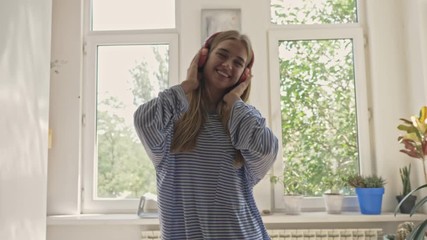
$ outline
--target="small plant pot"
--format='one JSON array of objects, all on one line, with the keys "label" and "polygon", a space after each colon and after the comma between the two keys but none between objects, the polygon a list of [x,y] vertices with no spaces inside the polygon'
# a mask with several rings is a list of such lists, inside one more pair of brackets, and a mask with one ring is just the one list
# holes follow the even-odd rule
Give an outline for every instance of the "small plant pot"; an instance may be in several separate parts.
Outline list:
[{"label": "small plant pot", "polygon": [[[410,213],[413,208],[415,205],[417,197],[415,195],[411,195],[405,200],[399,208],[401,213]],[[399,204],[401,201],[405,196],[403,195],[397,195],[399,196],[395,196]]]},{"label": "small plant pot", "polygon": [[342,210],[343,200],[343,195],[338,193],[325,193],[323,195],[326,211],[329,214],[340,214]]},{"label": "small plant pot", "polygon": [[285,214],[292,215],[299,215],[301,212],[301,207],[303,196],[301,195],[284,195],[283,200],[284,198],[285,210]]},{"label": "small plant pot", "polygon": [[396,235],[394,234],[387,234],[383,236],[383,240],[395,240],[396,239]]},{"label": "small plant pot", "polygon": [[384,192],[384,188],[356,188],[356,192],[359,204],[360,211],[362,214],[375,215],[381,214],[382,204],[382,200]]}]

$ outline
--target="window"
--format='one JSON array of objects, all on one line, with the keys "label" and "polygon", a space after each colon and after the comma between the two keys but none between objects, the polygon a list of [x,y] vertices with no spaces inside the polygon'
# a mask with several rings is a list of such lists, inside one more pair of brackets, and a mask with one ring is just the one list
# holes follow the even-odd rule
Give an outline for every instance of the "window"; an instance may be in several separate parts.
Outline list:
[{"label": "window", "polygon": [[[271,0],[271,22],[275,25],[269,32],[269,47],[270,59],[272,128],[281,143],[281,155],[273,168],[273,174],[282,178],[285,184],[274,184],[274,209],[283,209],[282,195],[284,191],[295,191],[306,196],[303,208],[307,211],[320,210],[323,206],[321,195],[331,189],[330,183],[336,184],[345,194],[352,194],[352,190],[344,187],[340,179],[353,173],[370,173],[369,153],[370,154],[367,94],[365,72],[363,30],[358,22],[356,1],[351,0],[341,1],[305,1]],[[353,207],[354,199],[349,198],[345,206],[348,210]]]},{"label": "window", "polygon": [[[82,141],[83,171],[83,212],[135,212],[140,196],[147,192],[156,193],[156,182],[154,168],[136,134],[133,125],[133,114],[138,106],[156,96],[158,92],[170,86],[178,83],[178,37],[174,30],[175,24],[174,14],[175,10],[174,1],[168,0],[157,1],[156,4],[133,0],[119,1],[92,0],[91,8],[87,7],[87,32],[85,36],[85,41],[83,97],[83,119],[82,123],[83,137]],[[154,21],[152,17],[149,21],[140,18],[146,15],[142,12],[155,12],[158,20]],[[157,3],[161,4],[163,10],[159,12]]]}]

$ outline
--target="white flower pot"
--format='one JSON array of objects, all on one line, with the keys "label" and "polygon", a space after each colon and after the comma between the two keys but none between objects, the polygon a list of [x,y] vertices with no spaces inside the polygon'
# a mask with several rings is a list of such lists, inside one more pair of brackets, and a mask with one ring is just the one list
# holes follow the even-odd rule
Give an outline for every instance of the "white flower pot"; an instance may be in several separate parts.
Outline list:
[{"label": "white flower pot", "polygon": [[285,214],[292,215],[299,215],[301,212],[301,205],[303,197],[302,195],[284,195],[283,200],[284,198],[285,210]]},{"label": "white flower pot", "polygon": [[332,214],[340,214],[342,210],[343,200],[343,195],[341,194],[335,194],[325,193],[323,196],[326,209],[327,213]]}]

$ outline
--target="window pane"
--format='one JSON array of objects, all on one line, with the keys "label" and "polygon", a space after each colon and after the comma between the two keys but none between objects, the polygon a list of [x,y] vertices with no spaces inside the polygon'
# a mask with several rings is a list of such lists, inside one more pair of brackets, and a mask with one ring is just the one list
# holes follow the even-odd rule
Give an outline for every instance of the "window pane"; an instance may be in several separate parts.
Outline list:
[{"label": "window pane", "polygon": [[169,67],[168,45],[127,45],[123,46],[98,46],[97,79],[97,142],[98,148],[97,171],[95,175],[97,190],[95,195],[100,198],[138,198],[146,192],[156,193],[156,185],[154,168],[134,130],[133,121],[133,114],[138,106],[154,97],[158,92],[167,88]]},{"label": "window pane", "polygon": [[271,22],[275,24],[322,24],[345,23],[353,23],[357,22],[357,0],[298,0],[271,0]]},{"label": "window pane", "polygon": [[[280,85],[281,117],[284,169],[283,176],[286,182],[285,191],[295,187],[297,192],[303,193],[307,196],[320,196],[332,187],[342,190],[342,177],[359,171],[358,137],[356,114],[355,83],[353,61],[353,44],[351,39],[329,39],[320,40],[279,41]],[[338,185],[331,186],[327,183],[334,183]],[[344,189],[345,193],[350,193],[348,189]]]},{"label": "window pane", "polygon": [[125,30],[148,29],[156,29],[175,28],[175,0],[158,0],[154,1],[142,0],[92,0],[91,17],[92,15],[92,30],[96,31],[103,30]]}]

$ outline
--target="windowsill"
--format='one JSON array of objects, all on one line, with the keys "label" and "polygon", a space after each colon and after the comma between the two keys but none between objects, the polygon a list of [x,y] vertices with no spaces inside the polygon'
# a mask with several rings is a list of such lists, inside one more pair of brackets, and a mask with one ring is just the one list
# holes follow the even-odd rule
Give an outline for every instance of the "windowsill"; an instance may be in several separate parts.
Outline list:
[{"label": "windowsill", "polygon": [[[344,212],[340,214],[328,214],[325,212],[305,212],[298,215],[287,215],[283,213],[274,213],[270,215],[262,216],[265,225],[273,224],[294,223],[356,223],[379,222],[393,222],[416,221],[422,221],[427,219],[427,214],[416,214],[411,217],[407,214],[397,214],[395,217],[393,213],[383,213],[380,215],[363,215],[358,212]],[[70,225],[136,225],[151,226],[155,227],[159,225],[159,221],[158,218],[141,218],[134,214],[84,214],[80,215],[53,215],[47,217],[47,226]]]},{"label": "windowsill", "polygon": [[141,218],[134,214],[80,214],[76,215],[55,215],[47,216],[47,226],[64,225],[131,225],[158,226],[159,222],[158,218]]},{"label": "windowsill", "polygon": [[325,212],[304,212],[299,215],[287,215],[283,213],[274,213],[267,216],[263,216],[263,220],[265,224],[286,223],[351,223],[374,222],[391,222],[414,221],[421,221],[427,218],[427,214],[415,214],[411,217],[407,214],[397,214],[395,217],[393,212],[384,212],[379,215],[364,215],[358,212],[343,212],[340,214],[329,214]]}]

